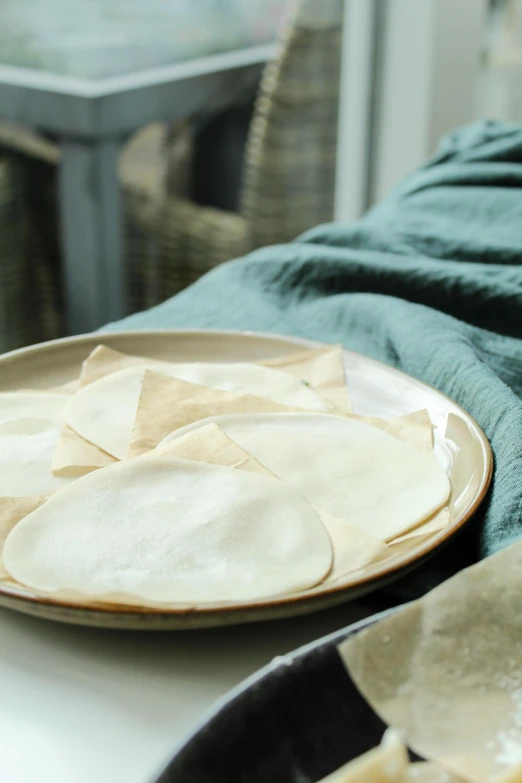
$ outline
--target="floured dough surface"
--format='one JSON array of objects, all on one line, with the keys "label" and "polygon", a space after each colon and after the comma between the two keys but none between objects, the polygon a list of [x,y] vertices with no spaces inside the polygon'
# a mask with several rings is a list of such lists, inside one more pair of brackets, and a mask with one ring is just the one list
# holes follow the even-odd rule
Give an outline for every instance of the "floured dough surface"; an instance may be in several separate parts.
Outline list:
[{"label": "floured dough surface", "polygon": [[331,569],[332,551],[329,537],[318,516],[298,491],[271,477],[168,457],[150,457],[119,463],[79,479],[22,520],[9,534],[3,550],[4,567],[12,578],[42,593],[63,597],[155,605],[242,602],[305,589],[321,581]]},{"label": "floured dough surface", "polygon": [[0,423],[0,497],[25,497],[44,494],[68,484],[70,479],[53,476],[51,469],[53,453],[60,431],[60,426],[44,419],[18,419],[11,422]]},{"label": "floured dough surface", "polygon": [[25,497],[44,494],[65,485],[69,480],[53,476],[51,470],[52,459],[55,446],[58,439],[64,411],[69,399],[67,395],[44,393],[13,392],[0,394],[0,497]]},{"label": "floured dough surface", "polygon": [[[232,439],[277,476],[300,490],[312,504],[354,525],[365,532],[386,541],[404,533],[430,516],[447,502],[450,490],[449,480],[431,453],[422,453],[376,428],[347,418],[310,413],[235,415],[216,417],[212,420]],[[171,434],[170,439],[202,425],[202,421]]]},{"label": "floured dough surface", "polygon": [[0,396],[0,423],[20,419],[40,418],[61,424],[66,406],[70,399],[70,395],[40,392],[2,392]]},{"label": "floured dough surface", "polygon": [[[146,456],[164,455],[210,463],[270,476],[275,476],[230,438],[213,422],[197,429],[187,432],[183,435],[150,452]],[[325,581],[319,586],[337,584],[349,573],[359,569],[385,555],[389,548],[386,544],[345,521],[337,518],[322,509],[315,507],[316,512],[321,520],[329,536],[333,550],[332,566]]]},{"label": "floured dough surface", "polygon": [[84,438],[118,459],[125,458],[133,429],[144,373],[146,369],[193,383],[225,391],[240,391],[260,396],[282,404],[305,409],[325,411],[328,406],[320,396],[298,379],[286,373],[270,368],[247,363],[166,363],[162,362],[130,367],[108,375],[82,388],[72,399],[66,410],[65,421],[74,430]]}]

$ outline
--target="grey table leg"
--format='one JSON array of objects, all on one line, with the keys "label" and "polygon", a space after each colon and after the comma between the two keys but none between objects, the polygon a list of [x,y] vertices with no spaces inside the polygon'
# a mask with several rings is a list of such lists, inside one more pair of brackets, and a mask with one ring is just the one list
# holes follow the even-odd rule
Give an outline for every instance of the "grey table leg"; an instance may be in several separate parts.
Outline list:
[{"label": "grey table leg", "polygon": [[91,144],[63,138],[61,145],[62,159],[60,169],[60,204],[61,232],[64,268],[64,285],[67,329],[70,334],[88,332],[124,315],[123,236],[121,197],[118,176],[119,139],[102,140]]}]

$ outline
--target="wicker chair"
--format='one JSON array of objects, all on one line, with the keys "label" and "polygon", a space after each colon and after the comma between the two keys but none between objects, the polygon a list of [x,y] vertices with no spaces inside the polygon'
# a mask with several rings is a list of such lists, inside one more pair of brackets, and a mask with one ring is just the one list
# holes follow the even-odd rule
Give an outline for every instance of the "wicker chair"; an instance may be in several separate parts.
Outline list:
[{"label": "wicker chair", "polygon": [[[159,126],[146,128],[128,142],[121,156],[120,173],[124,194],[127,259],[127,308],[130,312],[150,307],[178,292],[215,266],[263,245],[289,241],[310,227],[332,219],[333,207],[342,22],[342,0],[297,0],[280,37],[277,57],[265,68],[257,98],[243,165],[243,182],[239,214],[197,205],[189,199],[191,148],[190,127],[184,123],[171,132]],[[55,215],[56,167],[60,157],[59,148],[47,138],[3,124],[0,128],[0,280],[0,347],[3,351],[37,339],[50,339],[60,333],[59,255]]]},{"label": "wicker chair", "polygon": [[[179,167],[179,159],[170,157],[168,147],[164,153],[166,173],[163,187],[148,195],[142,190],[143,202],[133,217],[134,226],[141,226],[141,235],[150,237],[145,256],[137,266],[155,265],[153,289],[149,291],[148,304],[152,304],[177,292],[217,265],[261,246],[289,241],[310,227],[331,220],[333,215],[342,24],[342,0],[300,0],[293,8],[279,41],[278,55],[265,69],[258,94],[245,155],[240,214],[199,206],[169,189],[168,182],[179,182],[178,176],[172,174],[169,160]],[[140,192],[140,182],[129,176],[125,183],[127,193]]]},{"label": "wicker chair", "polygon": [[12,154],[0,155],[0,353],[20,346],[60,336],[61,330],[59,298],[60,286],[56,252],[52,249],[47,232],[41,221],[41,215],[35,207],[37,203],[48,202],[49,193],[44,190],[38,190],[38,202],[29,200],[26,193],[33,188],[33,170],[29,171],[25,159]]}]

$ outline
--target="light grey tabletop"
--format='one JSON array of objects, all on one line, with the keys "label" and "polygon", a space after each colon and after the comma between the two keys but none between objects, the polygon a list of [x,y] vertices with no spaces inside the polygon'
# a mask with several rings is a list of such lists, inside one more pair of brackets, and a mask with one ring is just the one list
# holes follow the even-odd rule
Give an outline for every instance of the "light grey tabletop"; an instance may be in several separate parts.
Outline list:
[{"label": "light grey tabletop", "polygon": [[21,615],[0,608],[0,741],[3,776],[11,783],[26,783],[32,779],[41,783],[116,783],[150,783],[178,745],[187,736],[217,699],[245,678],[277,656],[369,615],[368,608],[358,602],[293,620],[186,633],[122,632],[73,627]]}]

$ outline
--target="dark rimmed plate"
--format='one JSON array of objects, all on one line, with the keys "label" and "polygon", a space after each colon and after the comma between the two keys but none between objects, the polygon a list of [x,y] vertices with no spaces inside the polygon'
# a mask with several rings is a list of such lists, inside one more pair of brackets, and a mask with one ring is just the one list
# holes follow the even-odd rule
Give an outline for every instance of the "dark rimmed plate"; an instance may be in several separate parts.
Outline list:
[{"label": "dark rimmed plate", "polygon": [[348,761],[378,744],[386,727],[367,704],[351,680],[337,652],[337,644],[398,609],[392,609],[364,620],[279,658],[261,670],[231,692],[197,728],[192,735],[176,752],[155,783],[315,783]]}]

